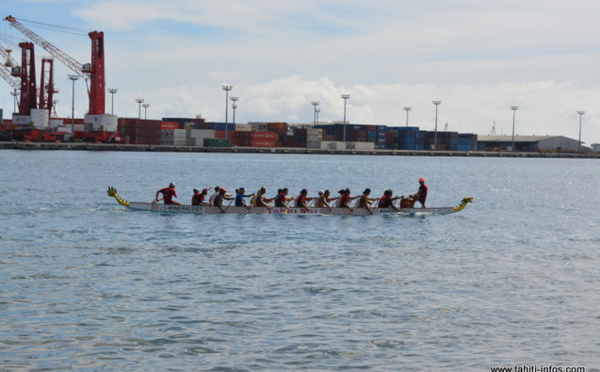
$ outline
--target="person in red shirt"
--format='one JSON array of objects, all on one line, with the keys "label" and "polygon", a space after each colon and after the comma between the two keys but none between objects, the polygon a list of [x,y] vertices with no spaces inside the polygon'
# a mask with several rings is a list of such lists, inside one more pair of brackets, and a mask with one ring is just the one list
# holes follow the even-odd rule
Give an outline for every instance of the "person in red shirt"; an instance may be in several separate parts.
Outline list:
[{"label": "person in red shirt", "polygon": [[204,188],[201,193],[198,189],[194,189],[194,194],[192,198],[191,203],[193,205],[199,205],[206,206],[210,204],[206,202],[204,202],[204,199],[207,194],[209,190],[206,188]]},{"label": "person in red shirt", "polygon": [[[177,192],[176,194],[175,187],[176,187],[175,183],[171,182],[169,186],[165,188],[161,189],[156,192],[155,201],[154,199],[153,203],[163,200],[164,204],[181,205],[181,203],[172,200],[173,197],[177,197]],[[163,194],[163,198],[159,199],[158,197],[161,193]]]},{"label": "person in red shirt", "polygon": [[309,209],[308,202],[313,200],[316,198],[312,197],[307,197],[307,189],[303,189],[300,194],[296,199],[296,207],[301,208]]},{"label": "person in red shirt", "polygon": [[360,197],[360,195],[355,197],[351,197],[350,195],[352,191],[348,188],[345,189],[341,190],[338,192],[341,196],[338,199],[338,207],[344,208],[348,208],[352,209],[354,208],[350,207],[350,203],[351,201]]},{"label": "person in red shirt", "polygon": [[398,211],[398,208],[393,204],[394,200],[400,199],[404,197],[403,196],[397,197],[393,197],[393,191],[391,190],[385,190],[383,195],[380,199],[377,206],[379,208],[392,208]]},{"label": "person in red shirt", "polygon": [[289,207],[287,204],[288,201],[291,201],[295,199],[292,197],[288,197],[288,188],[282,188],[284,189],[280,189],[280,193],[278,194],[277,199],[276,206],[281,207],[285,207],[283,208],[289,209]]}]

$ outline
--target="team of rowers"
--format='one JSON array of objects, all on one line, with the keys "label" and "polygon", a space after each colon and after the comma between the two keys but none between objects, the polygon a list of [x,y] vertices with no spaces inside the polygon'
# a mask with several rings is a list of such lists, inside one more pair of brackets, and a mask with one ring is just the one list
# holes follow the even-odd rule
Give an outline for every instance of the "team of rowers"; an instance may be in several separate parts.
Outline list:
[{"label": "team of rowers", "polygon": [[[392,208],[396,210],[400,208],[413,208],[415,202],[419,202],[424,209],[427,196],[428,188],[423,178],[419,180],[420,185],[416,194],[410,195],[406,198],[402,196],[393,196],[393,190],[386,190],[381,198],[370,198],[371,191],[368,187],[359,196],[351,196],[351,191],[347,188],[338,191],[339,196],[331,197],[329,190],[319,191],[317,197],[309,197],[307,189],[302,189],[298,197],[288,196],[288,188],[279,189],[277,195],[272,198],[266,198],[266,188],[262,187],[255,193],[247,194],[244,187],[235,190],[235,195],[228,193],[226,189],[218,186],[214,186],[214,193],[206,200],[207,195],[212,187],[201,190],[195,189],[190,204],[198,206],[217,206],[225,213],[227,206],[223,205],[225,200],[235,201],[234,205],[240,207],[264,207],[268,208],[277,207],[288,209],[292,207],[308,209],[313,208],[365,208],[370,211],[374,208]],[[169,187],[158,190],[153,203],[163,200],[165,204],[182,205],[172,199],[177,196],[175,183],[170,183]],[[400,207],[394,206],[394,201],[400,199]],[[251,198],[248,204],[245,198]],[[159,193],[164,197],[159,199]],[[351,201],[356,201],[351,207]],[[312,207],[308,206],[312,201]],[[333,206],[329,202],[335,202]]]}]

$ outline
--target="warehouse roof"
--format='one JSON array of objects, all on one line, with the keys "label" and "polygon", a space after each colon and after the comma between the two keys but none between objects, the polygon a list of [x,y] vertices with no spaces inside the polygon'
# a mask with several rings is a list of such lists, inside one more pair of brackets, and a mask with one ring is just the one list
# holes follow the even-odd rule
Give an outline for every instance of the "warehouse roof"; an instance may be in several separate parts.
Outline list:
[{"label": "warehouse roof", "polygon": [[[535,142],[543,140],[551,139],[556,138],[566,138],[562,136],[537,136],[533,135],[523,136],[515,135],[514,140],[516,142]],[[478,135],[478,141],[489,142],[512,142],[512,135],[500,135],[488,136]]]}]

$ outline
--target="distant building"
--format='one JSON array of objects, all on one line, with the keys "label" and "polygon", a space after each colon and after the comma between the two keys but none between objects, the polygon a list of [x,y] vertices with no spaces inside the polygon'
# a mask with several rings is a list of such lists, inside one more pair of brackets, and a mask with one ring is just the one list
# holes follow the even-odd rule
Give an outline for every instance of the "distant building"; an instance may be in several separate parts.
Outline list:
[{"label": "distant building", "polygon": [[[515,136],[514,141],[515,151],[524,152],[536,152],[540,151],[559,152],[569,152],[578,151],[579,145],[579,141],[562,136]],[[478,150],[483,151],[512,151],[513,136],[479,136],[478,138]]]},{"label": "distant building", "polygon": [[592,152],[598,153],[599,151],[600,153],[600,143],[593,143],[595,144],[591,144]]}]

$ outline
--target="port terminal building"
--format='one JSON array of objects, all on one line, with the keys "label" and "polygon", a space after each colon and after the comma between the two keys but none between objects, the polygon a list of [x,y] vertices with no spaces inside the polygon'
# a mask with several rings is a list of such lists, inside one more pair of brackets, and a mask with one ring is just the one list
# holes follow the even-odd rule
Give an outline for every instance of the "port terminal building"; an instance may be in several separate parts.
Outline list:
[{"label": "port terminal building", "polygon": [[499,135],[487,136],[479,135],[477,139],[477,151],[513,151],[512,147],[514,142],[514,151],[521,152],[574,152],[584,150],[582,145],[580,149],[580,141],[562,136],[537,136],[533,135],[527,136],[518,135],[514,136],[506,135]]}]

